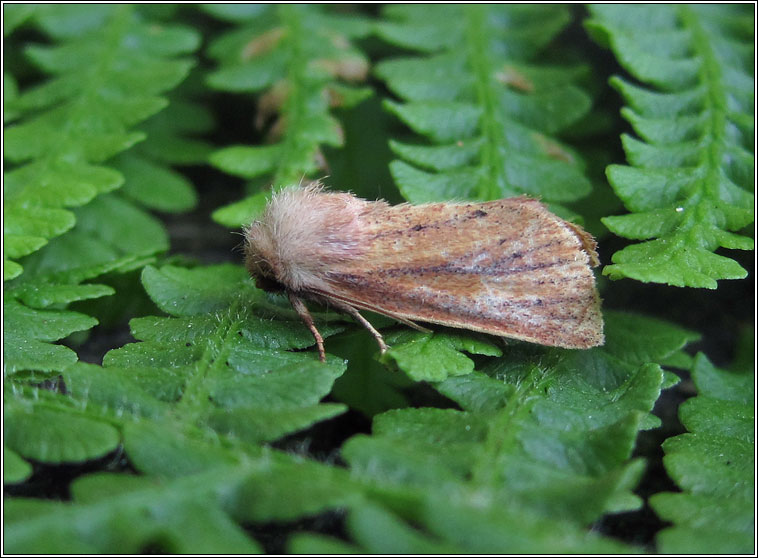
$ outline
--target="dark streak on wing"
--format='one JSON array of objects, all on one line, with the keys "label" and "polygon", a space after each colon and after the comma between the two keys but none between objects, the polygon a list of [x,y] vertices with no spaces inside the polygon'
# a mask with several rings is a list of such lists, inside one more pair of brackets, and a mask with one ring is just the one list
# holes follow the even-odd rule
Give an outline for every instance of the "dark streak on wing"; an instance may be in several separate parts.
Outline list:
[{"label": "dark streak on wing", "polygon": [[[468,265],[455,261],[429,266],[401,266],[376,270],[375,273],[385,276],[392,277],[414,274],[432,273],[443,274],[489,276],[503,276],[546,269],[561,265],[573,263],[573,259],[562,258],[554,261],[508,268],[504,264],[514,260],[519,260],[532,253],[562,245],[562,240],[552,240],[546,243],[513,253],[492,264],[484,266],[480,265]],[[469,253],[457,259],[471,258]],[[486,253],[486,249],[478,255]]]},{"label": "dark streak on wing", "polygon": [[391,229],[381,233],[374,235],[373,240],[395,235],[402,236],[412,232],[419,232],[428,229],[438,229],[453,226],[460,222],[485,217],[489,214],[481,209],[478,209],[468,214],[460,216],[458,215],[451,219],[429,222],[425,224],[416,224],[407,228],[403,228]]},{"label": "dark streak on wing", "polygon": [[379,275],[393,277],[406,275],[437,274],[467,275],[484,276],[504,276],[521,273],[542,270],[572,262],[571,260],[565,259],[551,262],[521,266],[516,268],[508,268],[504,269],[491,266],[467,266],[452,262],[432,266],[420,267],[399,267],[380,270],[376,272]]}]

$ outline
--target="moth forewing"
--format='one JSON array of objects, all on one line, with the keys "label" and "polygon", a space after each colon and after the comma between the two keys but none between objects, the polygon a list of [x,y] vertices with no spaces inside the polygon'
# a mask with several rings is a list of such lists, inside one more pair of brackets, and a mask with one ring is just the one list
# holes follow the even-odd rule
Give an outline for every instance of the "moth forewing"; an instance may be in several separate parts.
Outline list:
[{"label": "moth forewing", "polygon": [[590,266],[596,256],[589,248],[589,235],[552,214],[539,201],[521,197],[477,204],[442,204],[386,206],[371,212],[364,221],[372,235],[362,261],[345,262],[335,273],[333,293],[353,303],[388,315],[468,329],[550,345],[572,348],[584,348],[603,343],[599,300]]},{"label": "moth forewing", "polygon": [[[299,299],[311,299],[333,305],[336,309],[350,313],[372,331],[383,351],[386,347],[380,334],[358,314],[357,309],[374,311],[404,321],[428,322],[565,348],[586,348],[603,344],[601,307],[591,267],[597,264],[594,240],[586,231],[553,215],[538,200],[520,197],[481,203],[445,203],[389,206],[384,202],[369,202],[348,194],[323,192],[319,185],[288,189],[273,197],[261,219],[246,230],[246,260],[251,274],[274,282]],[[307,318],[323,359],[323,344],[314,325]]]}]

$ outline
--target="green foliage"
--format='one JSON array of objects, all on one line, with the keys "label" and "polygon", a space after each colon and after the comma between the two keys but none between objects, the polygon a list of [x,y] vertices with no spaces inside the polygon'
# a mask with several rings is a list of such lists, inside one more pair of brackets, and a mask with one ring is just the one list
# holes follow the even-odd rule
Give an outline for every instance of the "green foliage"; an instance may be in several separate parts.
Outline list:
[{"label": "green foliage", "polygon": [[[664,209],[685,207],[682,220],[659,219],[661,242],[674,234],[719,259],[701,238],[735,238],[746,220],[746,138],[752,133],[752,81],[745,80],[746,18],[721,6],[639,6],[614,19],[615,5],[595,8],[587,29],[610,44],[626,69],[657,92],[613,78],[629,106],[624,112],[646,144],[619,135],[606,107],[589,108],[610,91],[590,44],[581,46],[578,10],[561,6],[390,5],[377,12],[354,6],[216,4],[204,6],[4,4],[6,165],[4,321],[4,551],[10,553],[258,553],[351,554],[749,552],[753,534],[753,334],[746,335],[730,372],[714,368],[703,354],[693,358],[687,346],[701,335],[645,313],[645,293],[627,297],[624,283],[602,281],[606,344],[589,350],[557,349],[440,327],[420,333],[379,315],[367,315],[391,347],[381,356],[371,335],[350,319],[309,304],[328,351],[326,364],[319,361],[312,336],[283,295],[258,290],[241,264],[236,236],[210,256],[193,242],[223,230],[207,217],[232,227],[248,221],[265,204],[267,190],[328,173],[335,187],[400,201],[388,183],[390,170],[405,200],[487,199],[518,194],[539,195],[565,216],[596,219],[614,205],[612,189],[589,186],[601,159],[582,142],[592,135],[607,147],[624,142],[631,167],[611,166],[608,175],[631,215],[604,219],[616,234],[635,218],[647,228],[652,210],[629,205],[627,174],[673,169],[681,189],[656,196],[638,179],[633,200],[665,200]],[[660,522],[639,496],[660,485],[650,433],[674,416],[661,392],[690,386],[667,367],[691,372],[698,394],[678,409],[686,433],[663,442],[665,469],[682,492],[655,494],[649,501]],[[661,43],[646,55],[626,52],[625,25],[632,22]],[[721,78],[699,70],[694,81],[682,80],[709,47],[721,61]],[[653,261],[660,273],[692,277],[698,259]],[[223,122],[225,104],[251,111],[230,131]],[[646,537],[615,518],[620,513],[658,527]],[[726,344],[700,323],[704,352]],[[218,169],[249,181],[241,199]],[[684,311],[672,301],[672,315],[698,315],[709,292]],[[737,185],[712,191],[709,171]],[[718,312],[740,322],[745,310],[724,306]],[[675,128],[687,137],[656,137]],[[719,90],[730,100],[719,115]],[[174,215],[198,207],[191,220]]]},{"label": "green foliage", "polygon": [[[70,549],[103,552],[116,548],[139,550],[159,538],[166,547],[178,551],[189,548],[230,549],[248,552],[257,548],[219,507],[230,503],[219,495],[245,479],[243,471],[256,472],[273,458],[261,454],[260,442],[276,439],[344,411],[343,404],[319,402],[345,367],[338,359],[324,366],[310,353],[289,351],[312,344],[310,333],[304,327],[273,323],[253,312],[259,305],[276,308],[250,282],[239,266],[223,265],[192,270],[167,266],[162,268],[146,267],[142,277],[147,292],[170,316],[132,319],[132,334],[140,341],[108,352],[103,367],[81,363],[68,367],[63,375],[67,396],[29,386],[19,379],[6,385],[16,393],[5,405],[5,444],[15,455],[41,463],[75,463],[102,456],[122,444],[133,467],[149,476],[97,475],[82,478],[72,487],[73,503],[64,507],[17,499],[7,521],[13,533],[6,541],[7,548],[33,549],[37,552]],[[163,483],[151,480],[150,475],[180,479]],[[183,531],[196,523],[195,541]],[[220,499],[214,507],[207,506],[211,494]],[[338,329],[326,326],[325,336]],[[32,512],[35,521],[23,521]],[[113,527],[128,524],[128,531]],[[194,303],[185,304],[189,292]]]},{"label": "green foliage", "polygon": [[[290,353],[285,350],[312,345],[312,339],[307,329],[282,326],[271,328],[269,320],[248,315],[262,293],[250,286],[244,270],[237,266],[222,266],[189,270],[167,266],[159,270],[147,266],[143,273],[143,282],[148,293],[159,306],[173,316],[169,318],[146,317],[132,320],[132,333],[141,343],[128,345],[110,352],[104,359],[105,368],[130,369],[138,366],[140,377],[156,367],[155,376],[170,375],[169,384],[158,382],[152,395],[160,400],[171,394],[181,396],[181,405],[193,421],[202,420],[209,423],[216,431],[253,441],[275,439],[343,411],[343,405],[318,403],[345,367],[339,362],[324,367],[308,353]],[[83,391],[92,397],[89,376]],[[141,408],[144,403],[140,400],[130,404]],[[104,397],[111,398],[108,383]],[[211,408],[205,408],[209,399],[215,403]],[[326,336],[335,328],[325,328]],[[190,305],[184,304],[189,298],[194,302]]]},{"label": "green foliage", "polygon": [[[4,373],[10,373],[20,370],[60,371],[77,361],[76,353],[64,346],[48,344],[61,339],[73,332],[88,329],[98,323],[94,318],[70,311],[42,311],[30,308],[12,300],[4,302],[4,332],[3,347]],[[82,294],[80,290],[72,295],[78,298]],[[102,291],[96,294],[111,294]]]},{"label": "green foliage", "polygon": [[[260,547],[249,540],[221,509],[221,498],[213,493],[214,488],[224,488],[226,479],[193,478],[161,483],[143,477],[102,473],[80,479],[72,486],[73,502],[69,503],[15,498],[6,509],[6,524],[12,533],[6,540],[6,548],[26,549],[38,553],[101,553],[109,549],[135,553],[157,543],[175,552],[190,553],[240,552],[249,553],[260,552]],[[216,500],[215,504],[199,507],[194,503],[201,494],[206,496],[206,501]]]},{"label": "green foliage", "polygon": [[[617,543],[584,533],[582,529],[605,512],[635,509],[640,503],[630,492],[641,473],[641,461],[628,461],[636,434],[658,395],[663,377],[660,368],[639,358],[663,358],[679,350],[692,334],[650,319],[643,325],[660,341],[650,346],[645,335],[628,336],[622,326],[627,316],[609,316],[609,347],[588,352],[513,350],[476,372],[438,382],[435,389],[458,403],[461,409],[409,408],[389,411],[375,417],[372,436],[354,436],[342,450],[351,472],[272,452],[259,445],[344,411],[344,405],[319,402],[345,367],[340,362],[319,363],[312,352],[290,352],[313,343],[304,326],[260,317],[277,304],[252,286],[240,267],[227,265],[206,268],[146,267],[142,279],[150,296],[172,316],[133,319],[131,332],[139,341],[106,354],[103,367],[79,363],[63,372],[68,397],[28,387],[6,407],[6,445],[19,455],[43,463],[75,462],[103,455],[121,441],[127,458],[143,477],[96,474],[83,477],[72,486],[73,501],[64,507],[27,500],[14,500],[9,509],[7,548],[44,552],[54,548],[103,552],[118,543],[135,552],[160,536],[164,548],[177,552],[197,538],[211,548],[254,549],[234,521],[292,520],[331,507],[349,508],[349,532],[363,551],[407,553],[446,549],[468,552],[492,552],[499,548],[538,549],[560,548],[585,552],[624,551]],[[229,534],[224,542],[202,530],[188,538],[180,526],[191,520]],[[399,536],[379,536],[377,522]],[[128,533],[114,526],[132,524]],[[337,330],[324,325],[325,336]],[[34,521],[21,521],[33,512]]]},{"label": "green foliage", "polygon": [[[353,436],[341,450],[356,479],[371,485],[373,495],[386,509],[362,506],[349,512],[347,526],[352,539],[367,553],[489,553],[510,549],[514,552],[547,552],[558,547],[567,552],[624,552],[632,549],[584,532],[578,527],[592,522],[604,512],[633,509],[641,504],[630,492],[641,472],[641,462],[629,459],[636,433],[659,393],[662,376],[660,368],[639,360],[642,355],[660,358],[678,351],[692,334],[649,319],[644,324],[658,342],[649,346],[647,335],[627,336],[623,325],[628,315],[612,315],[608,325],[609,346],[589,352],[512,350],[503,358],[490,361],[482,370],[434,384],[435,389],[455,401],[461,409],[411,408],[393,410],[375,416],[371,435]],[[353,549],[319,537],[298,536],[290,548],[296,552],[345,551]]]},{"label": "green foliage", "polygon": [[5,284],[4,360],[6,373],[24,369],[60,371],[77,360],[75,353],[62,345],[50,345],[46,342],[58,340],[73,332],[88,329],[97,323],[97,319],[67,310],[51,310],[57,306],[113,294],[114,290],[106,285],[82,282],[109,272],[125,272],[142,266],[152,259],[152,254],[168,249],[168,238],[162,227],[155,219],[119,197],[105,195],[74,212],[78,220],[75,228],[59,238],[54,239],[40,251],[24,259],[25,273],[20,277]]},{"label": "green foliage", "polygon": [[[73,332],[90,329],[98,320],[64,309],[67,304],[114,294],[112,286],[83,283],[100,275],[137,270],[170,247],[164,226],[139,206],[173,212],[189,209],[195,204],[195,192],[187,180],[162,164],[178,162],[169,155],[161,159],[147,150],[128,149],[147,135],[131,128],[165,106],[166,100],[155,95],[172,87],[186,76],[193,62],[175,58],[198,45],[198,34],[182,26],[164,26],[145,21],[132,8],[111,6],[84,7],[37,6],[25,11],[19,23],[32,24],[58,43],[46,46],[28,45],[23,49],[30,61],[52,77],[5,102],[14,112],[14,123],[7,129],[5,158],[18,164],[5,174],[5,257],[23,258],[23,270],[15,261],[5,261],[5,279],[17,277],[5,284],[4,373],[20,370],[62,371],[77,360],[74,352],[64,346],[49,344]],[[166,147],[184,139],[168,127],[160,137]],[[108,191],[123,186],[124,196]],[[21,240],[30,249],[15,250]],[[148,131],[157,117],[145,121]],[[49,143],[41,145],[38,136]]]},{"label": "green foliage", "polygon": [[384,9],[390,21],[377,24],[378,35],[393,44],[423,52],[424,56],[400,57],[380,63],[374,71],[404,103],[385,100],[385,107],[417,133],[427,138],[428,144],[391,141],[393,152],[402,159],[391,162],[391,172],[405,198],[413,202],[441,201],[456,197],[484,200],[527,194],[553,202],[569,202],[585,196],[591,189],[578,156],[552,136],[580,120],[590,108],[590,97],[576,84],[587,68],[564,63],[561,67],[547,64],[542,51],[570,20],[564,6],[478,5],[439,5],[435,7],[394,5]]},{"label": "green foliage", "polygon": [[682,489],[682,493],[659,493],[652,497],[651,504],[660,517],[675,524],[658,534],[660,550],[665,553],[677,553],[750,554],[754,546],[755,525],[754,476],[755,472],[754,429],[755,424],[754,403],[754,375],[749,369],[731,372],[714,367],[703,354],[698,354],[692,373],[699,395],[680,406],[680,419],[689,432],[669,439],[664,444],[666,470]]},{"label": "green foliage", "polygon": [[124,177],[112,168],[100,164],[144,138],[144,134],[132,129],[134,125],[163,108],[167,103],[158,94],[174,86],[187,75],[192,63],[175,57],[193,50],[198,44],[198,35],[188,29],[175,26],[160,27],[141,21],[130,6],[72,7],[41,4],[24,17],[57,42],[52,45],[28,45],[23,50],[29,60],[51,78],[23,92],[9,102],[9,108],[18,118],[5,132],[4,157],[16,167],[5,173],[4,200],[5,280],[18,276],[23,270],[14,260],[38,250],[51,239],[71,229],[76,222],[73,213],[65,208],[86,205],[99,195],[113,190],[123,185]]},{"label": "green foliage", "polygon": [[474,362],[459,351],[492,356],[499,356],[503,353],[493,343],[475,339],[467,335],[432,333],[423,333],[412,331],[406,331],[386,338],[391,347],[387,353],[386,360],[394,362],[415,381],[440,381],[450,376],[470,374],[474,369]]},{"label": "green foliage", "polygon": [[[331,108],[353,106],[371,94],[370,90],[351,85],[365,80],[369,62],[360,51],[350,45],[350,41],[366,35],[370,29],[368,22],[358,17],[342,17],[325,11],[319,6],[296,5],[260,6],[253,10],[231,10],[224,6],[211,6],[205,9],[218,17],[230,19],[241,26],[218,38],[207,50],[219,68],[208,77],[209,86],[222,91],[260,93],[255,125],[259,132],[266,130],[267,146],[236,145],[223,148],[211,156],[210,163],[226,172],[248,179],[270,175],[268,182],[277,188],[299,183],[317,173],[325,174],[325,162],[321,146],[340,147],[343,143],[343,132],[339,123],[330,113]],[[254,192],[250,197],[215,212],[213,218],[224,225],[237,227],[247,223],[261,210],[264,196],[261,192]],[[267,121],[275,116],[273,124]]]},{"label": "green foliage", "polygon": [[748,272],[731,258],[713,253],[717,248],[753,249],[753,239],[729,231],[739,231],[754,221],[754,155],[751,151],[754,135],[754,11],[736,5],[600,6],[591,7],[593,18],[586,23],[590,31],[613,50],[620,63],[633,77],[650,87],[642,87],[617,76],[610,81],[628,104],[621,112],[641,139],[624,134],[622,140],[630,166],[612,165],[606,169],[609,181],[631,214],[603,218],[603,223],[617,235],[644,242],[629,246],[613,255],[613,263],[602,271],[614,279],[625,277],[680,286],[716,288],[718,279],[744,278]]},{"label": "green foliage", "polygon": [[10,484],[17,483],[28,479],[32,472],[32,468],[30,464],[25,461],[13,451],[8,449],[4,445],[3,450],[3,484]]}]

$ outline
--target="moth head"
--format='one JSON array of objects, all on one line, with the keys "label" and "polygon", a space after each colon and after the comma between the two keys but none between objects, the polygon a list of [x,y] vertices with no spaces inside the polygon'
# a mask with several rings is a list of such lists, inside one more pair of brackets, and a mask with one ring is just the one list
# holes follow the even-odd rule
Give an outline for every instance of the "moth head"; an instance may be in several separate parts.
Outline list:
[{"label": "moth head", "polygon": [[244,245],[245,265],[251,276],[255,281],[257,288],[272,292],[284,290],[285,286],[279,278],[283,276],[281,263],[277,257],[275,247],[270,236],[267,232],[263,223],[256,221],[244,230],[245,241]]}]

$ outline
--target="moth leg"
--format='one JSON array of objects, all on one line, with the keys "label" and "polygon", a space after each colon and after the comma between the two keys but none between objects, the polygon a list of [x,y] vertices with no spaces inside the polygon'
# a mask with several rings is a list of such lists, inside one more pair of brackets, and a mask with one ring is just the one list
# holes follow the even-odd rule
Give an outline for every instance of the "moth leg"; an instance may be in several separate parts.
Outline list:
[{"label": "moth leg", "polygon": [[412,328],[425,333],[430,333],[433,331],[425,327],[421,326],[414,322],[406,319],[391,315],[392,318]]},{"label": "moth leg", "polygon": [[368,310],[372,310],[378,312],[387,316],[412,328],[425,333],[431,333],[431,330],[412,321],[401,317],[389,312],[376,308],[366,307],[362,309]]},{"label": "moth leg", "polygon": [[371,323],[362,316],[357,309],[349,305],[336,300],[329,300],[330,304],[339,309],[349,314],[366,328],[375,338],[379,346],[381,353],[385,353],[388,349],[388,347],[384,340],[382,335],[373,327]]},{"label": "moth leg", "polygon": [[288,292],[288,297],[293,308],[311,332],[316,342],[319,354],[319,359],[322,363],[326,361],[323,339],[316,327],[307,307],[303,301],[292,292]]}]

